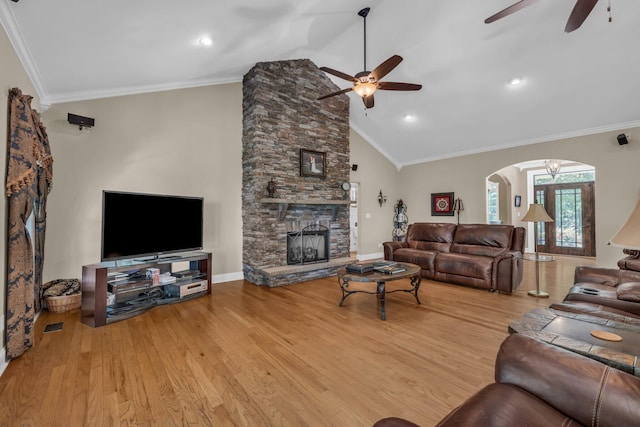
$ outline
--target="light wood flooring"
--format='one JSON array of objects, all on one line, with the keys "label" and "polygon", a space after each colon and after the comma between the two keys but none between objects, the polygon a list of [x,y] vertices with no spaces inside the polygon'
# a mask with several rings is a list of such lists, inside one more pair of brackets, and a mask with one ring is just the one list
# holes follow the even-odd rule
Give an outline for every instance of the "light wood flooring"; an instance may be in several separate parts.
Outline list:
[{"label": "light wood flooring", "polygon": [[[42,313],[36,324],[36,345],[21,358],[12,361],[0,379],[0,426],[137,426],[203,425],[208,426],[369,426],[382,417],[395,416],[407,418],[423,426],[431,426],[483,386],[493,381],[494,361],[500,343],[508,334],[507,325],[534,307],[544,307],[563,298],[573,281],[574,265],[594,264],[590,259],[564,258],[541,264],[541,287],[551,293],[549,300],[527,297],[526,291],[535,288],[535,262],[525,262],[525,280],[513,296],[423,280],[419,293],[422,306],[410,294],[398,293],[387,296],[387,321],[381,321],[375,295],[353,294],[339,308],[340,292],[335,277],[271,289],[240,281],[215,284],[211,296],[171,306],[162,306],[133,319],[94,329],[81,323],[78,309],[65,314]],[[62,331],[42,334],[46,323],[65,322]]]}]

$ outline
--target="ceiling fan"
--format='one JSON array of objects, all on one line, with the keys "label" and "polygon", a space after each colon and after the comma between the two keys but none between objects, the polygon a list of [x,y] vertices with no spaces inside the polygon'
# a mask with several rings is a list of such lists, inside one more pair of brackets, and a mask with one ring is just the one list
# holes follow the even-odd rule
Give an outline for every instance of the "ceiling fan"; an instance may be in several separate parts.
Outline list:
[{"label": "ceiling fan", "polygon": [[[318,98],[320,100],[346,93],[352,90],[361,97],[366,108],[369,109],[374,107],[374,91],[379,90],[410,91],[420,90],[423,85],[409,83],[387,82],[381,82],[380,80],[395,68],[403,59],[400,55],[394,55],[372,70],[374,71],[361,71],[354,76],[326,67],[320,67],[320,70],[353,83],[353,87],[341,90]],[[367,70],[366,61],[366,18],[371,8],[367,7],[359,11],[358,15],[364,19],[364,69]]]},{"label": "ceiling fan", "polygon": [[[598,1],[599,0],[577,0],[575,5],[569,17],[565,28],[565,32],[569,33],[579,28],[589,15]],[[484,22],[488,24],[507,16],[513,13],[538,1],[539,0],[521,0],[516,3],[487,18]],[[609,22],[611,22],[611,15],[609,18]],[[610,5],[607,10],[610,12]]]}]

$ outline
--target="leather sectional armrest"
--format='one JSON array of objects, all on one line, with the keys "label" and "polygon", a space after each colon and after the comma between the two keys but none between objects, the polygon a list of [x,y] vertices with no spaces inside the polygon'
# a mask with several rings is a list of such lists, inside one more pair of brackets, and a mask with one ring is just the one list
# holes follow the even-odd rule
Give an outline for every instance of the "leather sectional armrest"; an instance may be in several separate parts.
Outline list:
[{"label": "leather sectional armrest", "polygon": [[396,249],[409,247],[409,244],[406,242],[390,241],[392,242],[384,242],[383,244],[384,252],[384,256],[385,260],[393,260],[393,253]]},{"label": "leather sectional armrest", "polygon": [[586,266],[579,266],[575,268],[574,279],[574,283],[596,283],[614,287],[618,285],[619,281],[619,270],[607,268],[602,268]]},{"label": "leather sectional armrest", "polygon": [[640,378],[634,376],[578,354],[534,339],[520,334],[513,334],[503,342],[497,357],[495,376],[497,382],[515,385],[528,391],[566,415],[584,425],[592,425],[592,420],[601,420],[603,426],[637,425],[640,415],[640,406],[638,402],[640,395]]},{"label": "leather sectional armrest", "polygon": [[628,282],[619,285],[616,289],[617,298],[621,300],[640,303],[640,282]]}]

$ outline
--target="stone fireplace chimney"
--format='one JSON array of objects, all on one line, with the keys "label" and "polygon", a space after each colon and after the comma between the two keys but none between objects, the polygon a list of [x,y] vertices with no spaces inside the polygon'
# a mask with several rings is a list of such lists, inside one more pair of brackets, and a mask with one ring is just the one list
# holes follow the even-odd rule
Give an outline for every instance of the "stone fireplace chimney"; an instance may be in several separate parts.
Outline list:
[{"label": "stone fireplace chimney", "polygon": [[[308,59],[257,63],[243,78],[243,181],[242,204],[243,228],[243,270],[245,279],[257,285],[278,286],[334,275],[337,269],[350,261],[349,254],[349,200],[339,184],[349,181],[349,98],[345,95],[318,101],[318,97],[339,89]],[[314,223],[326,224],[329,229],[329,254],[327,262],[296,266],[287,264],[287,240],[293,224]],[[301,176],[300,149],[324,153],[326,161],[324,176]],[[271,198],[267,189],[271,181],[276,190]]]}]

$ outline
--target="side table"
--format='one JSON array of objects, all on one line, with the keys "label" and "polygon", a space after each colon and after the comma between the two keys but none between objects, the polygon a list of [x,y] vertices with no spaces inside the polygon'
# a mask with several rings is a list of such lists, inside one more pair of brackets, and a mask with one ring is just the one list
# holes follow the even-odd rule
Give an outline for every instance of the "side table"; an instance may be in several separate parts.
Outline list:
[{"label": "side table", "polygon": [[[583,355],[639,377],[640,375],[640,326],[582,314],[545,308],[532,310],[509,325],[509,333],[520,333]],[[618,335],[623,339],[619,342],[600,339],[592,336],[591,331],[602,331]]]}]

